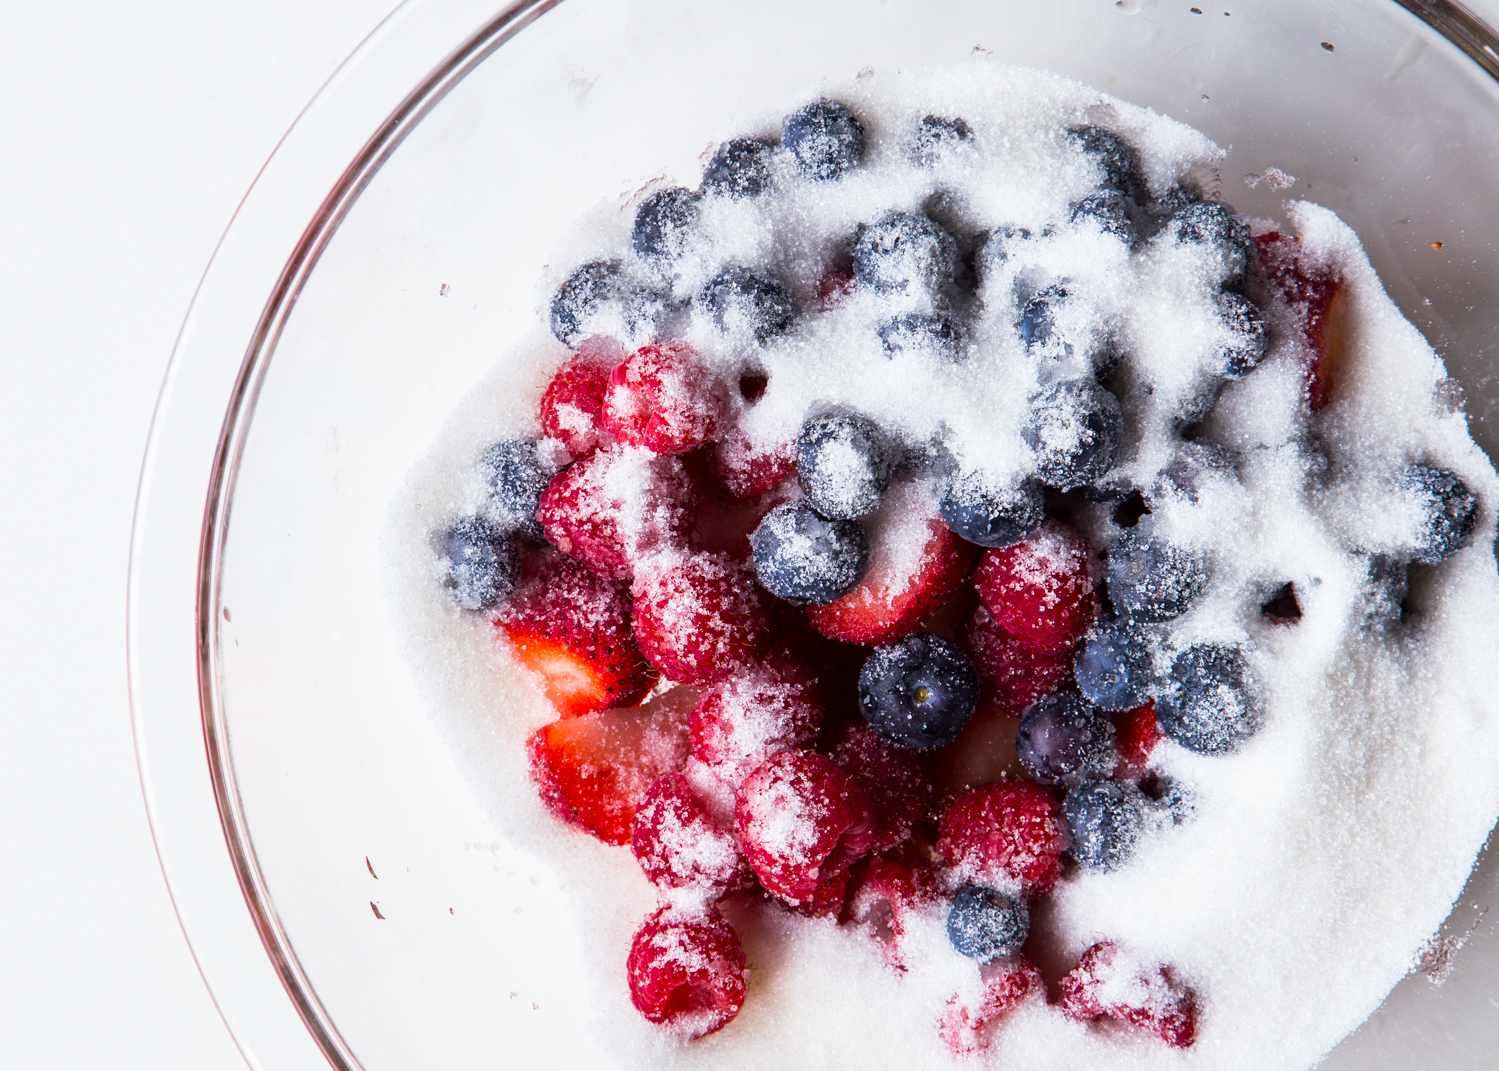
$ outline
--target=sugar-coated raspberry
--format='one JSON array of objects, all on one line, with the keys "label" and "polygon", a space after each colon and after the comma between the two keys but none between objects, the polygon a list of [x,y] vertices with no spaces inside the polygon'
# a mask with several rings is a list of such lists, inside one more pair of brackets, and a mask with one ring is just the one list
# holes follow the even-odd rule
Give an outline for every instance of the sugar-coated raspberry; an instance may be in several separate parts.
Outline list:
[{"label": "sugar-coated raspberry", "polygon": [[874,856],[864,866],[856,867],[849,886],[846,921],[862,926],[885,946],[887,961],[898,970],[906,970],[902,945],[907,923],[913,914],[934,901],[939,894],[939,883],[932,867]]},{"label": "sugar-coated raspberry", "polygon": [[1108,1015],[1153,1033],[1175,1048],[1189,1048],[1196,1039],[1197,1002],[1195,993],[1176,979],[1173,969],[1168,965],[1146,965],[1130,960],[1113,942],[1100,942],[1087,949],[1074,969],[1062,981],[1062,1009],[1069,1017],[1084,1021]]},{"label": "sugar-coated raspberry", "polygon": [[1124,771],[1138,771],[1146,765],[1155,747],[1164,737],[1158,726],[1153,702],[1148,702],[1141,707],[1111,716],[1117,731],[1117,744],[1121,766]]},{"label": "sugar-coated raspberry", "polygon": [[909,840],[918,825],[930,815],[934,796],[933,784],[919,756],[914,752],[889,742],[867,725],[851,723],[836,736],[829,750],[833,762],[847,772],[868,796],[876,817],[873,850],[878,852],[890,850]]},{"label": "sugar-coated raspberry", "polygon": [[1038,970],[1029,960],[1021,956],[982,966],[973,983],[962,988],[950,998],[939,1024],[939,1036],[953,1055],[961,1057],[973,1056],[988,1048],[992,1042],[998,1020],[1032,994],[1044,994],[1045,984]]},{"label": "sugar-coated raspberry", "polygon": [[983,603],[1003,629],[1030,644],[1050,650],[1069,648],[1086,632],[1097,612],[1097,598],[1088,569],[1088,546],[1079,534],[1055,521],[1047,521],[1035,538],[1008,547],[986,550],[973,579]]},{"label": "sugar-coated raspberry", "polygon": [[692,348],[682,343],[663,343],[643,346],[613,368],[605,395],[603,413],[604,425],[620,442],[665,454],[680,453],[714,439],[726,414],[726,388]]},{"label": "sugar-coated raspberry", "polygon": [[736,803],[736,823],[745,852],[765,890],[793,904],[809,903],[817,910],[840,908],[850,867],[871,850],[875,818],[864,791],[843,771],[826,758],[810,750],[777,753],[760,766],[741,784]]},{"label": "sugar-coated raspberry", "polygon": [[1068,845],[1059,804],[1050,792],[1035,783],[1016,779],[981,786],[963,794],[950,804],[940,819],[938,848],[961,881],[1002,886],[1018,882],[1029,897],[1050,891],[1059,876],[1059,856]]},{"label": "sugar-coated raspberry", "polygon": [[794,445],[790,443],[763,445],[754,443],[741,431],[734,429],[724,435],[708,449],[709,468],[715,483],[725,497],[734,500],[750,498],[765,493],[796,476],[796,459]]},{"label": "sugar-coated raspberry", "polygon": [[1011,717],[1018,717],[1027,705],[1061,687],[1068,677],[1072,661],[1070,647],[1047,648],[1031,645],[1014,636],[1000,626],[988,610],[980,606],[959,631],[960,640],[970,656],[980,681],[984,701]]},{"label": "sugar-coated raspberry", "polygon": [[634,587],[634,616],[637,641],[648,660],[669,680],[686,684],[704,685],[721,681],[756,660],[769,640],[769,623],[750,569],[721,555],[695,554],[657,563],[637,575]]},{"label": "sugar-coated raspberry", "polygon": [[817,701],[815,677],[800,666],[786,659],[765,660],[747,667],[704,692],[690,719],[693,755],[725,783],[737,788],[750,773],[774,753],[807,747],[816,739],[824,715]]},{"label": "sugar-coated raspberry", "polygon": [[717,1032],[737,1015],[745,1000],[745,958],[737,933],[716,909],[687,909],[665,906],[648,916],[634,937],[626,965],[632,1002],[647,1020],[660,1025],[684,1041]]},{"label": "sugar-coated raspberry", "polygon": [[537,515],[548,541],[603,576],[629,580],[643,555],[682,544],[691,525],[693,498],[691,483],[679,459],[628,447],[610,446],[599,450],[556,475],[543,493]]},{"label": "sugar-coated raspberry", "polygon": [[726,824],[716,820],[693,787],[686,774],[675,771],[656,780],[647,791],[636,809],[631,848],[648,879],[661,888],[697,888],[717,897],[753,879],[733,831]]},{"label": "sugar-coated raspberry", "polygon": [[616,340],[602,336],[592,336],[581,343],[576,354],[561,366],[546,387],[540,404],[539,419],[543,434],[561,444],[573,460],[582,459],[612,438],[603,426],[604,399],[611,371],[625,356],[624,347]]}]

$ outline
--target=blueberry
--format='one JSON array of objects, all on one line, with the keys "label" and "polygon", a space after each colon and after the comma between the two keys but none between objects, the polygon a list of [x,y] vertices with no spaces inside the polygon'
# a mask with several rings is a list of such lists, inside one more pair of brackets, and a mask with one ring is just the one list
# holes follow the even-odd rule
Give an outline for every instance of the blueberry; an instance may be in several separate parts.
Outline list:
[{"label": "blueberry", "polygon": [[632,233],[633,247],[639,256],[649,261],[668,261],[678,259],[686,250],[691,231],[698,219],[700,210],[698,194],[682,186],[659,189],[649,196],[637,207]]},{"label": "blueberry", "polygon": [[1203,490],[1215,479],[1233,477],[1237,458],[1223,447],[1211,443],[1186,441],[1179,443],[1172,457],[1156,476],[1150,491],[1151,499],[1167,498],[1183,501],[1197,502]]},{"label": "blueberry", "polygon": [[540,540],[544,537],[536,513],[540,499],[551,478],[551,469],[542,459],[534,442],[523,440],[507,440],[496,443],[487,449],[479,463],[488,491],[488,515],[504,530],[513,531],[533,540]]},{"label": "blueberry", "polygon": [[789,289],[775,278],[760,270],[744,267],[730,267],[718,273],[702,288],[696,299],[698,306],[710,315],[719,330],[730,335],[751,334],[758,343],[789,330],[796,318],[796,304]]},{"label": "blueberry", "polygon": [[702,183],[704,190],[716,195],[734,197],[754,197],[768,189],[771,183],[770,161],[776,147],[771,143],[757,138],[741,137],[720,144],[704,169]]},{"label": "blueberry", "polygon": [[953,279],[958,266],[957,242],[946,230],[926,216],[893,211],[862,230],[852,250],[854,273],[860,285],[881,292],[913,295],[934,294]]},{"label": "blueberry", "polygon": [[942,519],[949,529],[969,542],[986,547],[1006,547],[1027,539],[1039,528],[1045,517],[1045,495],[1040,483],[1032,479],[1016,482],[996,479],[979,469],[961,469],[942,480],[939,490],[939,508]]},{"label": "blueberry", "polygon": [[1478,499],[1472,490],[1452,471],[1418,463],[1406,469],[1400,479],[1401,490],[1407,501],[1414,505],[1419,521],[1411,557],[1416,562],[1433,565],[1451,556],[1469,540],[1477,521]]},{"label": "blueberry", "polygon": [[1142,524],[1125,532],[1109,553],[1108,592],[1111,603],[1118,612],[1136,622],[1161,622],[1173,619],[1187,612],[1207,587],[1208,565],[1204,556],[1154,535],[1148,525]]},{"label": "blueberry", "polygon": [[1106,711],[1127,711],[1141,706],[1151,698],[1154,687],[1153,664],[1150,637],[1142,630],[1125,621],[1115,621],[1097,629],[1088,638],[1075,659],[1074,676],[1079,689],[1087,699]]},{"label": "blueberry", "polygon": [[1091,379],[1057,380],[1033,397],[1028,420],[1021,434],[1034,453],[1036,475],[1044,484],[1065,491],[1096,483],[1113,465],[1122,431],[1122,413],[1116,397]]},{"label": "blueberry", "polygon": [[1226,291],[1218,296],[1217,303],[1220,316],[1229,336],[1221,352],[1219,372],[1230,379],[1239,379],[1258,365],[1265,355],[1267,344],[1266,326],[1263,314],[1257,305],[1241,294]]},{"label": "blueberry", "polygon": [[1016,252],[1020,245],[1032,237],[1031,232],[1019,226],[1007,224],[993,230],[985,240],[976,259],[976,263],[981,282],[985,281],[999,271]]},{"label": "blueberry", "polygon": [[898,353],[929,354],[951,362],[961,361],[968,335],[961,322],[949,313],[940,311],[933,313],[907,313],[885,320],[877,330],[887,357],[893,357]]},{"label": "blueberry", "polygon": [[1086,125],[1069,129],[1068,134],[1083,152],[1096,158],[1102,172],[1103,185],[1129,197],[1142,205],[1149,199],[1139,152],[1117,134],[1094,125]]},{"label": "blueberry", "polygon": [[1062,284],[1054,284],[1033,295],[1023,306],[1018,326],[1020,336],[1028,351],[1045,356],[1065,356],[1072,351],[1062,337],[1057,325],[1058,313],[1069,297],[1067,289]]},{"label": "blueberry", "polygon": [[932,166],[953,149],[974,140],[973,130],[966,120],[957,117],[951,118],[928,114],[917,125],[910,154],[913,162],[920,166]]},{"label": "blueberry", "polygon": [[853,519],[876,511],[889,485],[899,448],[872,420],[854,412],[838,409],[825,412],[806,421],[799,433],[796,450],[798,479],[804,493],[821,514],[831,518]]},{"label": "blueberry", "polygon": [[1069,220],[1075,224],[1094,223],[1103,231],[1126,243],[1132,243],[1135,236],[1135,225],[1130,209],[1130,204],[1125,195],[1115,190],[1110,189],[1096,192],[1081,199],[1072,206]]},{"label": "blueberry", "polygon": [[618,260],[590,262],[579,267],[558,287],[551,300],[549,314],[550,326],[555,338],[571,348],[592,332],[589,327],[607,303],[619,300],[625,289],[620,276],[621,264]]},{"label": "blueberry", "polygon": [[795,603],[826,604],[837,600],[856,586],[868,567],[869,541],[864,529],[856,521],[825,518],[805,499],[779,505],[766,516],[750,536],[754,566],[761,585],[776,596]]},{"label": "blueberry", "polygon": [[1188,648],[1175,658],[1165,687],[1155,701],[1159,728],[1167,736],[1193,752],[1213,755],[1230,753],[1259,729],[1263,705],[1241,648],[1205,642]]},{"label": "blueberry", "polygon": [[918,751],[934,750],[954,741],[973,713],[978,693],[978,680],[969,660],[954,643],[937,635],[918,633],[886,646],[877,647],[864,663],[859,680],[859,701],[862,714],[876,732],[895,744]]},{"label": "blueberry", "polygon": [[488,609],[502,603],[512,592],[520,570],[519,555],[512,541],[493,523],[483,518],[471,516],[456,521],[444,536],[444,548],[447,572],[455,599],[462,608],[470,610]]},{"label": "blueberry", "polygon": [[1173,212],[1166,226],[1166,233],[1177,242],[1215,247],[1222,257],[1225,271],[1223,286],[1233,289],[1241,287],[1251,258],[1252,240],[1249,228],[1227,205],[1212,201],[1198,201],[1185,204]]},{"label": "blueberry", "polygon": [[952,947],[960,954],[983,963],[1018,952],[1028,936],[1030,920],[1028,906],[1023,898],[1008,896],[994,889],[976,886],[968,886],[958,890],[953,899],[947,918],[947,933]]},{"label": "blueberry", "polygon": [[1079,864],[1087,869],[1109,871],[1123,865],[1134,853],[1148,816],[1148,802],[1138,787],[1128,782],[1094,781],[1076,786],[1067,793],[1063,803],[1063,812],[1070,829],[1072,841],[1071,852]]},{"label": "blueberry", "polygon": [[1027,708],[1017,729],[1016,744],[1019,761],[1034,780],[1047,785],[1072,785],[1084,780],[1105,778],[1111,773],[1115,763],[1115,727],[1101,711],[1079,695],[1057,693],[1038,700]]},{"label": "blueberry", "polygon": [[816,181],[836,179],[859,164],[865,149],[865,135],[861,123],[843,104],[823,97],[808,104],[785,118],[782,128],[782,140],[802,171]]}]

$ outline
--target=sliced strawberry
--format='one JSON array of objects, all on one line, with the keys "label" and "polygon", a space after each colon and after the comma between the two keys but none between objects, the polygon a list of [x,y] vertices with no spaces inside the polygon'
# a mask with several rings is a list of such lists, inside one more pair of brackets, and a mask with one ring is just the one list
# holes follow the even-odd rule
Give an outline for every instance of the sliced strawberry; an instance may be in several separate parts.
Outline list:
[{"label": "sliced strawberry", "polygon": [[1310,409],[1315,412],[1330,402],[1345,357],[1348,315],[1348,302],[1343,278],[1332,266],[1316,263],[1306,256],[1299,237],[1272,232],[1255,237],[1258,259],[1265,276],[1297,322],[1308,351],[1307,381]]},{"label": "sliced strawberry", "polygon": [[1089,571],[1089,547],[1079,532],[1054,520],[1047,520],[1033,538],[1010,546],[986,550],[974,575],[974,583],[982,602],[1002,629],[1028,644],[1053,652],[1068,652],[1090,626],[1098,611],[1098,600]]},{"label": "sliced strawberry", "polygon": [[677,689],[644,706],[595,712],[554,722],[534,732],[527,742],[532,776],[543,802],[561,819],[584,829],[609,844],[624,845],[631,841],[636,808],[658,777],[682,769],[689,757],[688,719],[696,694]]}]

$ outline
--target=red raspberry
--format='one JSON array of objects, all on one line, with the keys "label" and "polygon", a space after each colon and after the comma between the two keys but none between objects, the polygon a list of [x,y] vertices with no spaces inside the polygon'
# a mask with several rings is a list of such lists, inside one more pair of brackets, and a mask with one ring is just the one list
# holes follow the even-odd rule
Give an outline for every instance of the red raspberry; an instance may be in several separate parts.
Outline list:
[{"label": "red raspberry", "polygon": [[751,570],[720,555],[696,554],[673,561],[663,559],[637,575],[634,587],[634,617],[637,642],[647,658],[665,677],[677,683],[705,685],[721,681],[756,660],[769,639],[768,623]]},{"label": "red raspberry", "polygon": [[708,449],[708,464],[715,483],[725,497],[735,501],[758,496],[784,483],[796,475],[794,444],[777,444],[766,447],[755,444],[741,431],[735,428]]},{"label": "red raspberry", "polygon": [[1194,1043],[1196,1035],[1197,1003],[1195,993],[1177,981],[1169,965],[1144,966],[1129,960],[1112,942],[1099,942],[1085,951],[1078,964],[1062,981],[1062,1007],[1065,1014],[1076,1020],[1086,1021],[1106,1014],[1152,1032],[1172,1047],[1186,1049]]},{"label": "red raspberry", "polygon": [[1154,705],[1153,701],[1131,711],[1109,715],[1116,728],[1116,743],[1120,762],[1125,771],[1139,771],[1146,765],[1154,748],[1164,737],[1158,726]]},{"label": "red raspberry", "polygon": [[648,1021],[662,1025],[672,1034],[686,1041],[721,1029],[737,1015],[745,1000],[745,957],[736,932],[715,908],[691,910],[666,905],[649,916],[635,935],[626,964],[632,1003]]},{"label": "red raspberry", "polygon": [[938,881],[931,869],[875,856],[853,880],[848,898],[848,920],[862,925],[885,945],[887,960],[893,968],[906,970],[901,946],[906,924],[912,913],[933,902],[939,893]]},{"label": "red raspberry", "polygon": [[691,722],[692,754],[725,783],[737,788],[751,772],[774,753],[807,747],[816,739],[824,716],[816,701],[816,679],[791,661],[778,659],[757,663],[705,691],[693,712]]},{"label": "red raspberry", "polygon": [[973,580],[983,604],[1006,631],[1028,643],[1050,650],[1070,648],[1086,631],[1097,613],[1097,598],[1088,569],[1088,546],[1079,534],[1055,521],[1047,520],[1036,537],[1012,546],[985,550]]},{"label": "red raspberry", "polygon": [[866,724],[850,723],[835,739],[829,752],[833,762],[849,774],[866,793],[876,816],[873,850],[878,852],[890,850],[909,840],[918,824],[930,814],[934,793],[932,781],[917,754],[888,742]]},{"label": "red raspberry", "polygon": [[1333,264],[1315,262],[1316,258],[1308,255],[1299,237],[1271,232],[1254,237],[1257,259],[1266,279],[1279,295],[1296,323],[1305,352],[1307,389],[1310,408],[1314,413],[1328,404],[1343,366],[1347,343],[1348,298],[1343,277]]},{"label": "red raspberry", "polygon": [[549,541],[599,574],[618,579],[630,579],[639,560],[647,554],[682,544],[691,525],[692,486],[680,461],[634,448],[605,447],[553,477],[542,497],[536,514]]},{"label": "red raspberry", "polygon": [[539,413],[540,426],[544,435],[559,442],[574,460],[587,456],[611,438],[603,425],[604,398],[611,370],[626,356],[623,346],[615,340],[604,336],[594,336],[582,341],[575,356],[569,359],[553,376],[542,396]]},{"label": "red raspberry", "polygon": [[683,343],[648,344],[631,354],[611,371],[603,409],[604,425],[620,442],[668,455],[683,452],[715,438],[720,424],[725,421],[727,407],[725,387],[690,346]]},{"label": "red raspberry", "polygon": [[840,907],[850,867],[870,851],[875,821],[867,797],[848,775],[815,751],[789,751],[776,754],[755,770],[740,787],[735,810],[738,831],[746,854],[763,888],[793,904],[809,903],[818,913]]},{"label": "red raspberry", "polygon": [[1020,882],[1027,897],[1045,893],[1053,887],[1059,875],[1059,856],[1067,846],[1060,806],[1048,791],[1035,783],[1017,779],[981,786],[963,794],[951,803],[940,819],[938,848],[961,880],[979,884]]},{"label": "red raspberry", "polygon": [[970,656],[980,680],[985,702],[1011,717],[1019,717],[1026,705],[1057,690],[1070,676],[1073,659],[1071,646],[1047,647],[1033,646],[1013,636],[998,624],[988,610],[981,605],[959,631],[960,640]]},{"label": "red raspberry", "polygon": [[939,1025],[939,1036],[955,1056],[972,1056],[988,1048],[992,1041],[998,1019],[1030,995],[1044,993],[1044,982],[1037,968],[1022,956],[1014,959],[983,965],[974,985],[962,988],[950,998]]},{"label": "red raspberry", "polygon": [[636,809],[631,845],[633,853],[650,881],[662,888],[697,888],[709,892],[715,898],[753,879],[733,831],[713,817],[684,772],[673,772],[653,782]]}]

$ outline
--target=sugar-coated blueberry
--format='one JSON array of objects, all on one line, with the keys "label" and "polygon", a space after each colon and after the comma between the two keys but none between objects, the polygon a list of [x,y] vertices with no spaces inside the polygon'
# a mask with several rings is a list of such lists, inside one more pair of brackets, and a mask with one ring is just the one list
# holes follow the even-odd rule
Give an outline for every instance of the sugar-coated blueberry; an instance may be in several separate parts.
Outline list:
[{"label": "sugar-coated blueberry", "polygon": [[860,285],[885,293],[901,293],[909,295],[934,294],[953,279],[958,266],[958,250],[956,241],[948,232],[927,216],[901,212],[891,212],[861,231],[852,251],[854,274]]},{"label": "sugar-coated blueberry", "polygon": [[1115,609],[1135,622],[1161,622],[1176,618],[1187,612],[1206,588],[1209,574],[1208,564],[1203,555],[1155,535],[1150,525],[1142,524],[1127,531],[1109,552],[1108,595]]},{"label": "sugar-coated blueberry", "polygon": [[1214,643],[1203,643],[1189,647],[1175,658],[1166,685],[1156,699],[1157,723],[1164,734],[1191,751],[1211,755],[1231,753],[1260,728],[1263,704],[1245,656],[1240,647]]},{"label": "sugar-coated blueberry", "polygon": [[1077,785],[1068,792],[1063,803],[1063,812],[1071,832],[1071,853],[1080,865],[1088,869],[1108,871],[1123,865],[1134,853],[1147,819],[1149,807],[1148,802],[1138,787],[1128,782],[1094,781]]},{"label": "sugar-coated blueberry", "polygon": [[802,172],[819,181],[836,179],[859,164],[865,149],[865,134],[861,123],[845,105],[823,97],[810,103],[783,119],[782,140]]},{"label": "sugar-coated blueberry", "polygon": [[592,332],[590,326],[605,304],[619,299],[625,289],[621,277],[621,263],[617,260],[592,261],[577,268],[555,291],[550,303],[549,322],[554,336],[565,345],[572,347]]},{"label": "sugar-coated blueberry", "polygon": [[1104,710],[1117,712],[1135,709],[1151,699],[1154,688],[1153,657],[1150,637],[1143,629],[1126,621],[1116,620],[1102,626],[1091,633],[1077,654],[1074,664],[1074,677],[1083,696]]},{"label": "sugar-coated blueberry", "polygon": [[1081,781],[1106,778],[1112,771],[1116,761],[1114,725],[1102,711],[1082,697],[1068,693],[1057,693],[1042,698],[1029,706],[1022,717],[1016,735],[1017,754],[1021,764],[1034,780],[1047,785],[1071,785]]},{"label": "sugar-coated blueberry", "polygon": [[1435,564],[1451,556],[1469,540],[1477,521],[1478,499],[1472,490],[1453,471],[1418,463],[1406,469],[1400,479],[1401,491],[1414,506],[1419,518],[1417,532],[1412,551],[1412,559],[1418,563]]},{"label": "sugar-coated blueberry", "polygon": [[955,148],[974,140],[974,133],[967,121],[959,117],[946,117],[930,114],[923,117],[917,125],[911,149],[911,160],[920,166],[932,166]]},{"label": "sugar-coated blueberry", "polygon": [[748,335],[760,342],[789,330],[796,318],[796,304],[790,290],[782,283],[764,271],[746,267],[730,267],[720,272],[706,283],[695,299],[697,305],[710,316],[719,330],[729,335]]},{"label": "sugar-coated blueberry", "polygon": [[648,196],[637,208],[632,231],[633,247],[639,256],[650,261],[668,261],[677,259],[684,253],[700,213],[699,195],[683,186],[662,188]]},{"label": "sugar-coated blueberry", "polygon": [[1239,379],[1258,365],[1265,355],[1267,344],[1266,326],[1263,314],[1257,305],[1242,294],[1224,291],[1217,299],[1219,315],[1229,334],[1221,352],[1220,373],[1230,379]]},{"label": "sugar-coated blueberry", "polygon": [[1044,489],[1037,480],[997,479],[977,468],[960,469],[943,478],[939,485],[939,508],[942,519],[949,529],[969,542],[986,547],[1006,547],[1027,539],[1039,528],[1045,517]]},{"label": "sugar-coated blueberry", "polygon": [[1137,150],[1119,135],[1095,125],[1072,127],[1068,132],[1075,144],[1085,153],[1095,158],[1102,172],[1102,184],[1131,198],[1143,205],[1149,197],[1140,156]]},{"label": "sugar-coated blueberry", "polygon": [[975,260],[975,264],[981,283],[985,282],[1003,268],[1021,245],[1032,237],[1030,230],[1011,224],[1006,224],[994,229],[985,240]]},{"label": "sugar-coated blueberry", "polygon": [[855,587],[868,569],[869,541],[864,529],[857,521],[825,518],[805,499],[777,506],[764,518],[750,536],[753,562],[760,584],[774,595],[792,602],[821,605],[837,600]]},{"label": "sugar-coated blueberry", "polygon": [[1197,502],[1202,491],[1215,480],[1235,478],[1236,455],[1219,445],[1205,442],[1185,441],[1177,444],[1171,458],[1162,468],[1151,485],[1150,496],[1152,500],[1160,498]]},{"label": "sugar-coated blueberry", "polygon": [[994,889],[977,886],[968,886],[959,889],[953,898],[947,918],[947,933],[952,947],[961,954],[982,963],[1017,953],[1028,936],[1030,922],[1028,905],[1023,898],[1008,896]]},{"label": "sugar-coated blueberry", "polygon": [[876,732],[895,744],[918,751],[934,750],[954,741],[973,714],[978,694],[978,679],[964,651],[943,637],[919,632],[887,646],[877,647],[861,669],[858,688],[861,713]]},{"label": "sugar-coated blueberry", "polygon": [[1117,397],[1090,378],[1074,378],[1055,381],[1032,398],[1030,415],[1022,431],[1023,438],[1034,454],[1036,475],[1044,484],[1064,491],[1095,484],[1113,465],[1122,431],[1122,413]]},{"label": "sugar-coated blueberry", "polygon": [[1126,243],[1133,242],[1136,229],[1130,208],[1131,204],[1123,193],[1112,189],[1106,189],[1088,195],[1072,205],[1070,220],[1075,225],[1095,225],[1103,231]]},{"label": "sugar-coated blueberry", "polygon": [[1219,251],[1224,263],[1224,286],[1233,289],[1242,287],[1250,260],[1253,241],[1249,228],[1229,206],[1213,201],[1195,201],[1182,205],[1173,212],[1164,230],[1176,242],[1212,246]]},{"label": "sugar-coated blueberry", "polygon": [[447,571],[455,601],[466,610],[489,609],[503,602],[513,590],[520,571],[519,555],[513,541],[492,522],[482,517],[470,516],[457,520],[445,533],[444,544]]},{"label": "sugar-coated blueberry", "polygon": [[491,519],[504,530],[516,532],[535,541],[544,537],[535,512],[552,475],[551,467],[544,462],[535,443],[527,440],[506,440],[494,444],[486,450],[480,461],[480,469],[488,490],[487,511]]},{"label": "sugar-coated blueberry", "polygon": [[1071,352],[1058,330],[1058,313],[1069,297],[1068,291],[1063,284],[1053,284],[1032,295],[1023,306],[1018,324],[1019,334],[1028,351],[1045,356],[1064,356]]},{"label": "sugar-coated blueberry", "polygon": [[702,187],[711,194],[734,197],[754,197],[768,189],[771,183],[770,163],[775,149],[774,144],[764,140],[750,137],[740,137],[721,143],[703,170]]},{"label": "sugar-coated blueberry", "polygon": [[806,420],[799,434],[796,449],[798,480],[803,491],[820,513],[831,518],[853,519],[873,512],[878,508],[890,482],[899,452],[898,446],[872,421],[858,413],[836,408]]},{"label": "sugar-coated blueberry", "polygon": [[956,317],[944,310],[930,313],[906,313],[885,320],[877,330],[887,357],[893,357],[898,354],[925,354],[949,361],[960,361],[964,355],[967,338],[966,330]]}]

